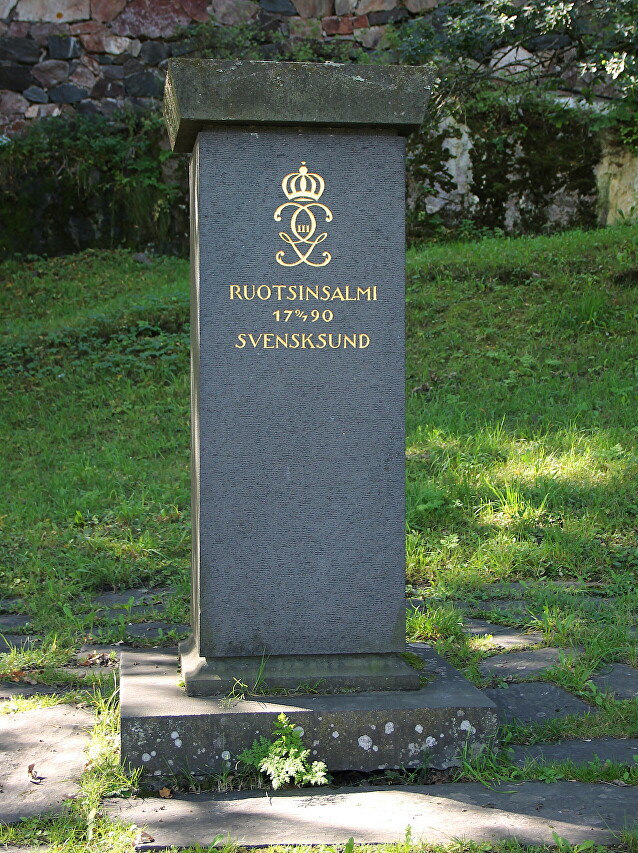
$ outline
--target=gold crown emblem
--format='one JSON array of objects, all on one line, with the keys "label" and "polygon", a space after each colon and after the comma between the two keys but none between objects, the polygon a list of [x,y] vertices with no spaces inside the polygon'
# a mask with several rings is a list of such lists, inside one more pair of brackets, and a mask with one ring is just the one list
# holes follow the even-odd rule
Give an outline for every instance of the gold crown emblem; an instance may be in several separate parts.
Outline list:
[{"label": "gold crown emblem", "polygon": [[282,181],[282,190],[288,199],[298,201],[316,201],[320,198],[324,191],[325,185],[323,178],[319,175],[314,173],[310,173],[306,165],[306,161],[302,161],[299,171],[286,175]]}]

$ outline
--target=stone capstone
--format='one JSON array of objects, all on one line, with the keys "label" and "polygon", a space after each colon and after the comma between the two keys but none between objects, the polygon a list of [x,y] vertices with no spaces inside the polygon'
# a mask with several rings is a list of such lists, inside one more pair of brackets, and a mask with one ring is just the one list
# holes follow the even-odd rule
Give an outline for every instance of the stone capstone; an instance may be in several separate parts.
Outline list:
[{"label": "stone capstone", "polygon": [[4,89],[19,92],[24,90],[34,83],[30,67],[21,65],[5,64],[0,64],[0,89]]},{"label": "stone capstone", "polygon": [[[298,62],[286,63],[173,59],[169,63],[164,103],[164,114],[172,146],[177,151],[191,152],[198,131],[204,126],[219,123],[286,125],[312,124],[339,127],[387,127],[406,133],[418,127],[424,119],[433,74],[430,70],[422,67],[368,65],[334,65]],[[255,89],[254,80],[258,72],[261,82],[259,89]],[[324,96],[327,90],[333,93],[329,100]],[[209,97],[201,98],[199,92],[207,92]]]},{"label": "stone capstone", "polygon": [[214,16],[219,23],[230,26],[236,26],[252,19],[259,13],[259,5],[251,0],[213,0],[212,8]]},{"label": "stone capstone", "polygon": [[57,60],[68,60],[80,57],[80,44],[76,38],[69,36],[50,35],[47,40],[48,50],[50,59]]},{"label": "stone capstone", "polygon": [[28,38],[20,38],[4,37],[0,39],[0,55],[3,60],[28,64],[32,64],[37,62],[40,56],[40,48],[35,40]]},{"label": "stone capstone", "polygon": [[91,17],[89,0],[19,0],[16,9],[16,16],[18,20],[26,21],[49,22],[59,23],[86,20]]},{"label": "stone capstone", "polygon": [[112,30],[117,35],[133,37],[142,36],[155,39],[172,36],[179,28],[186,27],[190,22],[190,16],[179,6],[171,0],[132,0],[118,17],[112,22]]},{"label": "stone capstone", "polygon": [[46,60],[33,67],[32,72],[34,78],[45,88],[49,88],[59,84],[67,79],[70,71],[68,62],[61,60],[50,59],[52,60]]}]

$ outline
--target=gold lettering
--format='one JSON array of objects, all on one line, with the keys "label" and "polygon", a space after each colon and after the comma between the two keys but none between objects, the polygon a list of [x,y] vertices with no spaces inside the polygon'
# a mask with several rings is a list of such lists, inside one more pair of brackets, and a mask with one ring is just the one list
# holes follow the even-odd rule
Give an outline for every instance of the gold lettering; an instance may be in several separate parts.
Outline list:
[{"label": "gold lettering", "polygon": [[277,291],[277,297],[278,301],[281,301],[281,294],[282,290],[286,287],[283,285],[273,285],[273,290]]},{"label": "gold lettering", "polygon": [[256,339],[252,334],[248,334],[248,336],[253,346],[253,348],[257,348],[261,340],[263,334],[259,334]]},{"label": "gold lettering", "polygon": [[321,301],[325,301],[330,300],[330,292],[331,290],[329,286],[324,286],[321,288],[323,296],[320,297]]},{"label": "gold lettering", "polygon": [[240,286],[238,285],[230,285],[230,298],[231,300],[235,298],[236,297],[241,300],[242,298],[240,292]]},{"label": "gold lettering", "polygon": [[352,337],[348,337],[345,333],[343,336],[343,346],[345,350],[349,344],[353,348],[357,348],[357,336],[353,335]]},{"label": "gold lettering", "polygon": [[275,337],[275,348],[279,348],[279,346],[284,348],[288,348],[288,335],[287,333],[282,336],[277,334]]},{"label": "gold lettering", "polygon": [[292,343],[288,347],[292,349],[297,349],[299,346],[299,341],[300,337],[299,333],[293,333],[290,337]]},{"label": "gold lettering", "polygon": [[[363,333],[359,335],[359,347],[360,349],[364,349],[368,347],[370,343],[370,337],[366,334]],[[364,338],[365,340],[365,345],[364,342]]]},{"label": "gold lettering", "polygon": [[325,333],[321,333],[317,336],[319,342],[316,347],[318,349],[323,349],[325,348],[327,343],[326,339],[326,335]]},{"label": "gold lettering", "polygon": [[[255,289],[256,291],[255,285],[250,286],[244,285],[243,287],[244,299],[249,301],[255,299]],[[252,295],[248,296],[249,288],[252,288]]]},{"label": "gold lettering", "polygon": [[342,301],[344,301],[344,296],[340,288],[338,287],[337,286],[332,294],[331,299],[333,300],[338,299]]},{"label": "gold lettering", "polygon": [[316,348],[312,340],[313,335],[310,333],[308,334],[302,333],[302,349],[309,348]]},{"label": "gold lettering", "polygon": [[371,296],[372,287],[365,288],[357,287],[357,294],[356,299],[359,300],[365,297],[367,298],[367,301],[377,298]]},{"label": "gold lettering", "polygon": [[[271,299],[271,288],[266,285],[260,285],[257,290],[257,295],[260,300],[265,301]],[[262,290],[266,294],[264,295],[262,294]]]},{"label": "gold lettering", "polygon": [[246,338],[245,334],[238,334],[237,336],[239,343],[234,344],[235,348],[242,349],[246,346]]},{"label": "gold lettering", "polygon": [[345,297],[345,301],[357,301],[358,297],[351,297],[350,294],[350,286],[347,285],[345,288],[346,295]]},{"label": "gold lettering", "polygon": [[269,348],[274,348],[276,347],[272,344],[268,342],[271,341],[274,336],[272,333],[267,333],[263,334],[263,347],[264,349]]},{"label": "gold lettering", "polygon": [[288,294],[287,299],[290,301],[296,300],[298,298],[297,293],[297,286],[288,286]]},{"label": "gold lettering", "polygon": [[311,294],[316,301],[318,298],[318,287],[312,288],[307,286],[305,289],[305,296],[306,302],[310,297]]}]

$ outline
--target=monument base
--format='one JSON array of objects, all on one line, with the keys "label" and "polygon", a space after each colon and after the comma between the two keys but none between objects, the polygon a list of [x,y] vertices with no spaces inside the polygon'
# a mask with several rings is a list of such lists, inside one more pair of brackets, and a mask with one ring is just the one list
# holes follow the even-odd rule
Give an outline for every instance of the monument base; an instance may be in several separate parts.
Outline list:
[{"label": "monument base", "polygon": [[192,636],[179,645],[181,668],[187,694],[191,696],[225,696],[245,692],[261,693],[281,690],[312,693],[334,693],[348,691],[417,690],[420,684],[419,673],[404,661],[399,654],[352,654],[296,655],[257,657],[232,657],[206,658],[199,655]]},{"label": "monument base", "polygon": [[303,739],[314,759],[323,760],[331,771],[351,770],[370,771],[423,765],[443,769],[460,764],[459,755],[467,748],[475,754],[496,737],[497,721],[495,704],[428,647],[412,647],[425,660],[425,674],[432,680],[417,690],[255,697],[240,700],[187,696],[181,685],[175,655],[156,652],[123,653],[121,665],[121,741],[123,762],[143,769],[145,775],[160,778],[171,775],[205,775],[222,772],[261,735],[270,739],[275,718],[282,712],[303,729]]}]

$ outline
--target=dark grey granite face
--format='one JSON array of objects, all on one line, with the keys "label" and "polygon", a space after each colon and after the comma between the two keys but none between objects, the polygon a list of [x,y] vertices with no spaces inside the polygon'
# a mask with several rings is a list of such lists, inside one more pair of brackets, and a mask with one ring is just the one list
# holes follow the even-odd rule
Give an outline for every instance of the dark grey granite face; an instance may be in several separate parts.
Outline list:
[{"label": "dark grey granite face", "polygon": [[[399,135],[345,131],[225,128],[200,133],[194,152],[193,291],[194,626],[201,656],[241,656],[397,652],[404,648],[404,141]],[[311,174],[303,180],[303,163]]]}]

